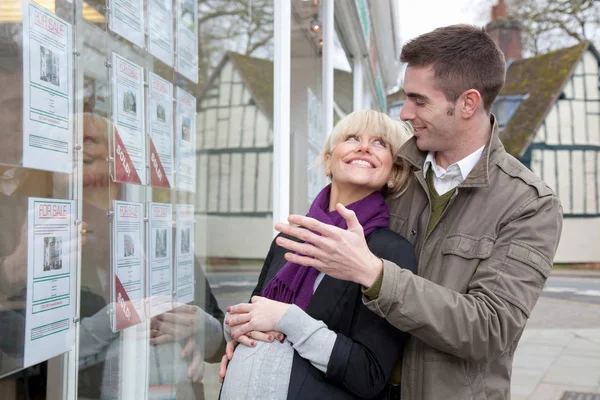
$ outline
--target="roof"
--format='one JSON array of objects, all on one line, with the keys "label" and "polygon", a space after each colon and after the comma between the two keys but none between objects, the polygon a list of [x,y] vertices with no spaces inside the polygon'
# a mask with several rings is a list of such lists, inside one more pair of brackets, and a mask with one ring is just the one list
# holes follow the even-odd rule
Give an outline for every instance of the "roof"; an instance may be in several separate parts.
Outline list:
[{"label": "roof", "polygon": [[511,63],[507,71],[505,84],[498,96],[529,95],[520,105],[500,135],[502,141],[507,151],[514,156],[519,157],[523,155],[549,111],[558,98],[573,72],[578,62],[586,50],[592,45],[588,42],[583,42],[577,45],[530,58],[518,60]]},{"label": "roof", "polygon": [[[263,113],[272,121],[273,119],[273,97],[274,85],[273,62],[269,60],[248,56],[233,52],[228,52],[213,73],[205,90],[212,86],[214,80],[220,73],[227,60],[231,60],[239,72],[254,100]],[[344,112],[348,113],[352,111],[353,105],[353,80],[352,73],[345,71],[336,69],[334,72],[334,99],[337,104]]]}]

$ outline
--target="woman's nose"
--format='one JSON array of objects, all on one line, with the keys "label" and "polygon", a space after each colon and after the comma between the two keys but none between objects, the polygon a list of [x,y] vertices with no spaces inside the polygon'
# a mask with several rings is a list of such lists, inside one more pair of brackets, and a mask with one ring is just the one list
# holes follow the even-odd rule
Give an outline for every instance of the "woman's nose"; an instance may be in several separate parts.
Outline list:
[{"label": "woman's nose", "polygon": [[364,137],[366,138],[361,138],[360,142],[358,142],[357,150],[366,152],[369,151],[370,151],[370,145],[371,147],[370,140],[368,137]]}]

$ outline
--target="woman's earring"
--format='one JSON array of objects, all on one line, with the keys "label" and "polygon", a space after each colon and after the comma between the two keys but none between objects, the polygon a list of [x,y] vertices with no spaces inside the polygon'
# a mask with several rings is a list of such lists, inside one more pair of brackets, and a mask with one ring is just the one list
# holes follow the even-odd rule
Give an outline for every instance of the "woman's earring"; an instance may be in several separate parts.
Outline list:
[{"label": "woman's earring", "polygon": [[331,176],[331,171],[328,169],[326,169],[325,172],[326,177],[330,178]]},{"label": "woman's earring", "polygon": [[392,180],[388,181],[387,184],[388,188],[391,188],[389,189],[393,188],[394,184],[394,181]]}]

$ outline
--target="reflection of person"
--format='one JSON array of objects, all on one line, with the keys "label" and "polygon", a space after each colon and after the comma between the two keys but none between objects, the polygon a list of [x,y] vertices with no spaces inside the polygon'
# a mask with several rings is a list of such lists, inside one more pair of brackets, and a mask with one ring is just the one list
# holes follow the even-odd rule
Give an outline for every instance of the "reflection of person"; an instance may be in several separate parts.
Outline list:
[{"label": "reflection of person", "polygon": [[411,164],[412,182],[405,194],[390,201],[392,229],[407,236],[417,249],[420,276],[374,256],[360,234],[360,224],[348,210],[341,209],[352,230],[337,229],[300,216],[290,216],[289,221],[315,231],[277,223],[276,230],[307,240],[303,245],[279,239],[278,244],[307,256],[289,255],[289,261],[311,266],[330,275],[362,284],[366,289],[364,300],[368,308],[397,328],[411,334],[404,356],[402,370],[402,399],[506,399],[510,397],[510,380],[513,356],[524,327],[551,269],[562,226],[562,211],[558,198],[546,184],[506,152],[499,138],[497,121],[489,110],[504,82],[505,70],[504,56],[484,30],[460,25],[436,29],[407,43],[402,50],[401,60],[407,63],[404,86],[407,98],[399,116],[413,125],[415,136],[399,153]]},{"label": "reflection of person", "polygon": [[[262,270],[251,304],[242,304],[231,307],[225,321],[232,337],[245,344],[237,347],[227,368],[221,399],[275,399],[294,398],[339,399],[372,398],[382,394],[396,362],[401,357],[407,334],[399,331],[367,309],[360,301],[362,295],[359,285],[327,276],[312,268],[305,268],[284,258],[285,249],[273,243]],[[346,228],[344,220],[338,211],[342,203],[353,211],[364,228],[358,232],[377,256],[392,259],[398,264],[416,273],[416,264],[412,247],[408,241],[388,229],[389,215],[383,192],[396,193],[403,191],[409,175],[404,162],[395,163],[393,155],[409,137],[407,127],[376,111],[363,110],[348,115],[338,123],[325,145],[322,155],[331,184],[321,191],[310,207],[308,215],[328,226]],[[284,334],[286,339],[272,340]],[[228,357],[224,355],[223,368]]]},{"label": "reflection of person", "polygon": [[[112,126],[109,120],[97,115],[85,113],[83,117],[84,134],[83,217],[87,223],[87,243],[82,250],[82,275],[80,339],[80,367],[78,388],[80,397],[95,399],[100,398],[109,398],[118,392],[121,379],[119,372],[120,364],[120,335],[112,332],[108,311],[110,307],[110,236],[107,212],[111,207],[112,201],[119,197],[119,185],[109,180],[107,159],[108,153],[107,131]],[[223,313],[219,308],[201,268],[196,260],[196,288],[195,305],[186,305],[159,316],[152,323],[152,335],[150,353],[149,393],[171,387],[176,399],[202,398],[202,386],[193,382],[201,381],[204,361],[216,362],[222,353],[224,345],[222,330]]]}]

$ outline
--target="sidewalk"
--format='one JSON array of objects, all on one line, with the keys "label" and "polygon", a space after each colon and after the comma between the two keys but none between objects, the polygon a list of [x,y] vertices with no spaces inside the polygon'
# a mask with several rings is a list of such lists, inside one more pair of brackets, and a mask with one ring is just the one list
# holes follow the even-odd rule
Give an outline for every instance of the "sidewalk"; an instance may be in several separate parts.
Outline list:
[{"label": "sidewalk", "polygon": [[[535,308],[517,349],[513,366],[512,383],[512,400],[600,400],[600,306],[596,305],[561,301],[545,298],[541,298]],[[577,392],[590,393],[590,395],[568,395],[564,392]]]}]

